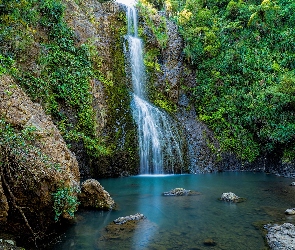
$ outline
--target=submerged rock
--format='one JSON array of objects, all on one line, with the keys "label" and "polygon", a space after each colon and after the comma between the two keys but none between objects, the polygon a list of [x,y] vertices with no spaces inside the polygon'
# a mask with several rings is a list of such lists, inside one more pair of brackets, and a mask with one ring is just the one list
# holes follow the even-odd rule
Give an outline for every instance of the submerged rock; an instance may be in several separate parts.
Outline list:
[{"label": "submerged rock", "polygon": [[[119,244],[118,248],[125,249],[142,249],[142,246],[149,244],[148,237],[150,235],[154,235],[155,232],[157,232],[157,225],[148,220],[143,214],[137,213],[137,214],[119,218],[112,222],[106,227],[105,227],[101,233],[101,237],[98,239],[99,249],[108,249],[112,248],[115,244]],[[137,239],[134,241],[130,241],[132,239]],[[132,246],[128,244],[132,242]]]},{"label": "submerged rock", "polygon": [[217,245],[216,241],[212,240],[214,239],[209,238],[207,239],[205,239],[203,243],[205,246],[216,246]]},{"label": "submerged rock", "polygon": [[289,223],[285,223],[281,225],[274,224],[274,225],[269,224],[264,226],[264,227],[268,232],[266,236],[267,241],[269,246],[271,250],[293,250],[295,246],[295,227],[293,224]]},{"label": "submerged rock", "polygon": [[200,193],[195,191],[189,190],[187,190],[183,188],[176,188],[174,189],[169,190],[171,191],[165,192],[162,194],[165,196],[188,196],[199,195]]},{"label": "submerged rock", "polygon": [[231,192],[227,192],[229,193],[223,193],[221,196],[220,200],[223,200],[229,202],[240,202],[244,200],[244,199]]},{"label": "submerged rock", "polygon": [[100,209],[109,210],[113,209],[115,207],[115,203],[114,201],[109,194],[101,185],[97,180],[93,179],[89,179],[85,181],[84,181],[81,186],[81,192],[78,197],[79,197],[80,203],[81,206],[84,207]]},{"label": "submerged rock", "polygon": [[136,221],[141,220],[146,218],[143,214],[137,213],[135,215],[131,215],[123,217],[120,217],[114,220],[113,222],[116,224],[124,224],[129,221]]},{"label": "submerged rock", "polygon": [[19,247],[16,246],[16,242],[14,240],[0,239],[0,249],[9,250],[21,250],[25,248]]},{"label": "submerged rock", "polygon": [[287,209],[285,212],[285,214],[290,215],[295,215],[295,208],[289,208],[291,209]]}]

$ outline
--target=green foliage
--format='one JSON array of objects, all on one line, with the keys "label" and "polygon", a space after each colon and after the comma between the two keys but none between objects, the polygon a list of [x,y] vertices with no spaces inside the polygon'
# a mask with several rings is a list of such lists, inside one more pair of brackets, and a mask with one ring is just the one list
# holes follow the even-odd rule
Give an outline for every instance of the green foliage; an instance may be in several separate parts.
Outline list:
[{"label": "green foliage", "polygon": [[56,190],[56,192],[52,194],[54,202],[53,208],[55,212],[55,219],[57,222],[60,216],[61,215],[67,213],[70,217],[74,217],[74,213],[77,211],[79,203],[77,197],[76,193],[78,191],[71,187],[61,187]]},{"label": "green foliage", "polygon": [[159,49],[155,48],[152,48],[147,50],[144,55],[144,64],[147,70],[150,71],[161,72],[160,65],[157,58],[158,57],[160,53]]},{"label": "green foliage", "polygon": [[57,1],[47,0],[41,0],[39,10],[42,16],[40,21],[42,25],[49,26],[53,26],[62,22],[63,13],[64,11],[64,7],[61,2]]},{"label": "green foliage", "polygon": [[17,70],[15,67],[15,63],[13,59],[8,56],[3,56],[5,55],[0,54],[0,76],[4,74],[15,74]]},{"label": "green foliage", "polygon": [[166,19],[163,17],[158,15],[156,10],[152,4],[145,0],[140,0],[137,5],[139,9],[140,14],[144,19],[144,20],[147,25],[151,30],[157,41],[160,48],[164,48],[167,46],[168,36],[166,30],[167,30],[166,23]]},{"label": "green foliage", "polygon": [[179,25],[179,29],[185,41],[184,51],[187,59],[196,70],[197,74],[196,78],[197,86],[191,89],[199,118],[212,128],[224,151],[231,151],[237,153],[243,160],[254,161],[259,155],[274,152],[283,152],[285,159],[295,159],[294,115],[295,59],[294,48],[295,44],[294,17],[295,4],[289,0],[242,1],[187,0],[182,2],[175,13],[175,19]]},{"label": "green foliage", "polygon": [[[30,96],[32,100],[41,103],[45,109],[47,113],[52,115],[57,123],[66,123],[62,131],[65,138],[71,138],[71,130],[76,131],[75,141],[82,141],[88,153],[93,156],[97,156],[109,152],[103,145],[101,140],[96,139],[95,123],[94,118],[94,111],[92,107],[92,96],[90,92],[90,79],[95,76],[95,71],[90,53],[93,49],[86,45],[75,46],[73,31],[68,27],[63,18],[65,8],[61,1],[41,0],[43,1],[29,0],[22,0],[20,1],[6,1],[4,13],[0,13],[0,18],[2,22],[0,25],[0,60],[1,64],[0,69],[0,74],[6,73],[14,75],[18,79],[19,83],[26,91]],[[31,60],[38,64],[38,69],[29,69],[23,68],[24,62],[28,64]],[[75,118],[70,120],[65,110],[69,109],[76,114]],[[33,47],[34,41],[36,34],[40,43],[41,47],[37,49]]]},{"label": "green foliage", "polygon": [[168,99],[165,95],[160,92],[158,92],[154,100],[154,104],[161,108],[167,112],[171,114],[171,113],[175,113],[177,110],[177,105]]},{"label": "green foliage", "polygon": [[[26,153],[28,149],[28,145],[32,144],[27,142],[34,141],[35,137],[34,132],[36,131],[36,127],[27,127],[19,131],[15,129],[8,123],[3,119],[0,119],[0,148],[3,147],[2,149],[5,147],[15,155],[21,155]],[[34,149],[36,149],[35,146]]]}]

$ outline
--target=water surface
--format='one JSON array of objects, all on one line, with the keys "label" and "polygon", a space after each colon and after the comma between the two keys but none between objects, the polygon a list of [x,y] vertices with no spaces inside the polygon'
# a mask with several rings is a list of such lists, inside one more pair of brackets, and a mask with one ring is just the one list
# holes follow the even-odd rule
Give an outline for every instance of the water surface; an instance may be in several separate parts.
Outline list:
[{"label": "water surface", "polygon": [[[285,215],[284,211],[288,208],[294,207],[295,187],[290,187],[291,179],[260,173],[236,173],[231,172],[214,174],[192,175],[148,176],[141,176],[113,179],[103,179],[99,181],[111,195],[118,205],[118,210],[109,212],[101,211],[78,212],[78,221],[66,233],[60,244],[56,245],[54,249],[184,249],[194,249],[259,250],[265,247],[264,239],[261,232],[255,225],[278,222],[289,222],[294,223],[294,217]],[[138,213],[144,214],[147,218],[147,227],[133,231],[122,240],[121,236],[110,238],[104,238],[106,226],[118,217]],[[199,196],[170,197],[162,196],[162,193],[177,187],[181,187],[200,192]],[[222,193],[231,191],[241,197],[247,198],[245,202],[234,204],[227,203],[219,200]],[[216,246],[207,246],[203,243],[208,239],[214,240]]]}]

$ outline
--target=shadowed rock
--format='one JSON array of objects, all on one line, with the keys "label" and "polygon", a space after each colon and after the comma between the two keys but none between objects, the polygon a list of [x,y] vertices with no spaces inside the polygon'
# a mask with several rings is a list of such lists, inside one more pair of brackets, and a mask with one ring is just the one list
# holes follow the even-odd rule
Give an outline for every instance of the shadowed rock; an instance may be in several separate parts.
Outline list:
[{"label": "shadowed rock", "polygon": [[93,179],[89,179],[82,183],[81,188],[81,193],[79,194],[79,198],[82,207],[94,208],[99,209],[110,210],[114,208],[115,204],[114,200],[110,197],[109,193],[105,190],[104,189],[98,181]]},{"label": "shadowed rock", "polygon": [[209,238],[207,239],[205,239],[203,243],[205,246],[216,246],[217,244],[213,239]]}]

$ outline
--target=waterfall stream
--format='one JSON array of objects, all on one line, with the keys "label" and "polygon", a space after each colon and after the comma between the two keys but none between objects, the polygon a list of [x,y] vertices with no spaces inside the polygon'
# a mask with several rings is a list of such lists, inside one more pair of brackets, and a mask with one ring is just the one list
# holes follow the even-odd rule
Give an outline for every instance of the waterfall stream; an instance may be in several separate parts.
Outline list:
[{"label": "waterfall stream", "polygon": [[126,7],[127,8],[126,12],[128,23],[128,33],[125,37],[128,44],[128,50],[126,53],[127,60],[129,64],[132,82],[133,90],[131,106],[134,119],[137,125],[138,129],[140,164],[140,174],[158,174],[175,173],[176,168],[181,171],[183,166],[182,146],[182,140],[175,121],[163,111],[153,105],[149,102],[145,92],[146,84],[145,68],[143,58],[143,49],[142,40],[138,37],[137,18],[136,10],[133,4],[127,4]]}]

